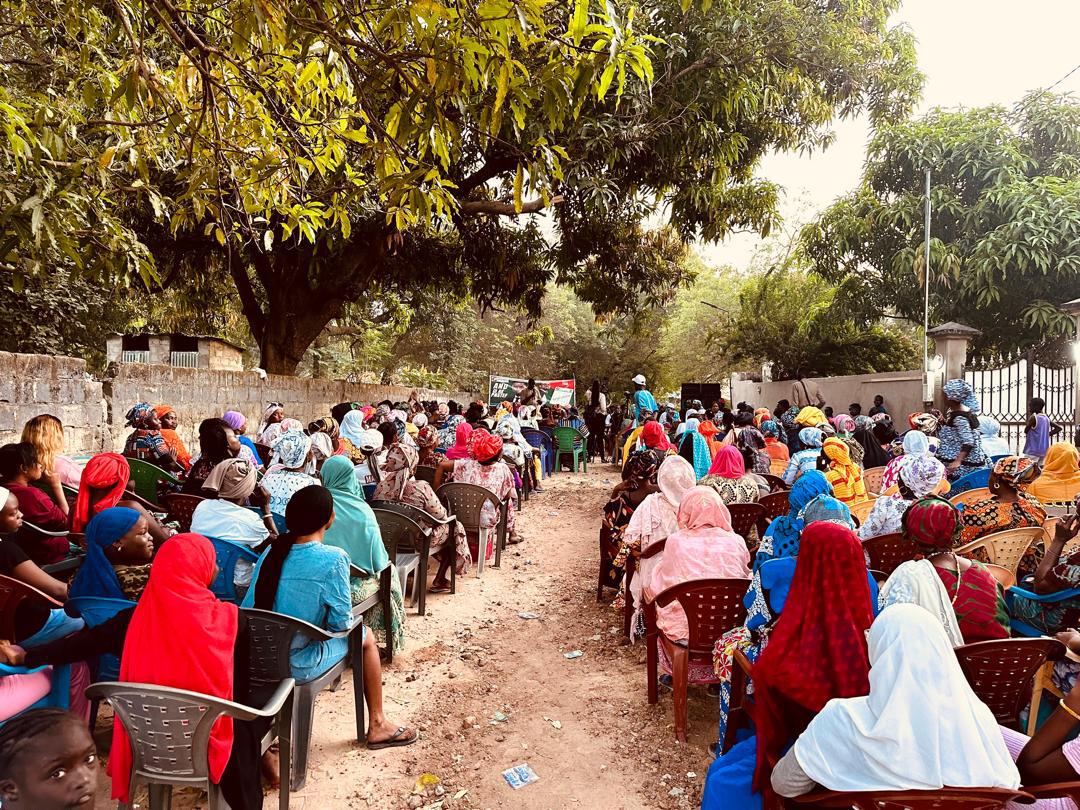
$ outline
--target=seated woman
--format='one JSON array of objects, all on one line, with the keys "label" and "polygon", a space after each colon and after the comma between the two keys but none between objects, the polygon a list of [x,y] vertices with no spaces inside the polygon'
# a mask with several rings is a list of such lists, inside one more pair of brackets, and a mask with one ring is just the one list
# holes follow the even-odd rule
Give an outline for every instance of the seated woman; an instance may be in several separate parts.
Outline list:
[{"label": "seated woman", "polygon": [[746,464],[747,471],[758,476],[769,474],[771,467],[771,458],[766,451],[766,445],[764,437],[758,429],[752,426],[741,428],[734,444],[743,454]]},{"label": "seated woman", "polygon": [[200,452],[192,461],[191,466],[181,491],[186,494],[200,495],[205,481],[215,467],[225,460],[238,457],[242,447],[231,427],[223,419],[209,418],[199,424],[199,436]]},{"label": "seated woman", "polygon": [[882,492],[886,492],[898,483],[900,469],[914,457],[933,455],[930,439],[926,434],[919,430],[912,429],[905,433],[901,444],[902,452],[889,460],[882,475]]},{"label": "seated woman", "polygon": [[308,426],[307,431],[309,435],[313,436],[319,433],[324,434],[328,437],[332,451],[326,456],[340,454],[341,443],[340,442],[340,426],[338,422],[332,417],[325,417],[312,421]]},{"label": "seated woman", "polygon": [[[206,538],[193,534],[177,535],[160,550],[142,598],[130,617],[121,659],[119,680],[187,690],[259,707],[268,695],[252,695],[249,688],[247,623],[235,605],[218,601],[209,588],[216,575],[214,548]],[[252,721],[219,720],[211,732],[207,754],[211,779],[220,785],[225,801],[236,810],[255,810],[262,807],[263,797],[260,776],[260,741],[273,719],[262,718]],[[112,779],[112,798],[129,803],[129,782],[132,759],[130,741],[120,720],[115,718],[107,771]]]},{"label": "seated woman", "polygon": [[116,506],[137,510],[146,520],[153,542],[159,546],[173,534],[172,530],[162,525],[153,514],[146,510],[141,503],[132,499],[126,488],[130,478],[130,469],[126,458],[116,453],[103,453],[92,457],[84,469],[76,502],[71,515],[71,531],[78,533],[84,532],[89,521],[100,512]]},{"label": "seated woman", "polygon": [[154,412],[161,425],[161,435],[170,449],[174,450],[176,460],[186,472],[190,467],[191,456],[176,430],[178,426],[178,416],[174,408],[170,405],[159,405],[154,408]]},{"label": "seated woman", "polygon": [[[656,474],[658,491],[647,496],[635,510],[623,534],[623,552],[614,563],[625,570],[625,554],[633,554],[636,558],[656,543],[666,540],[678,527],[678,511],[685,495],[695,486],[696,480],[693,468],[685,459],[677,455],[667,455],[659,466]],[[638,574],[630,581],[630,591],[634,601],[635,612],[631,624],[631,637],[636,638],[643,634],[642,583],[649,579],[653,570],[662,558],[662,553],[638,561]]]},{"label": "seated woman", "polygon": [[65,446],[65,438],[61,421],[50,414],[42,414],[31,419],[24,425],[20,441],[33,444],[43,467],[42,481],[53,500],[59,505],[64,497],[62,486],[78,488],[82,472],[82,468],[64,454]]},{"label": "seated woman", "polygon": [[[514,492],[513,476],[509,467],[500,461],[503,441],[482,428],[477,428],[469,439],[469,458],[443,461],[436,470],[435,490],[442,484],[444,475],[450,474],[450,480],[485,487],[502,500],[508,500],[508,543],[521,542],[516,527],[516,506],[514,498],[510,497]],[[497,526],[498,520],[494,506],[488,501],[483,508],[481,516],[481,525],[491,528]]]},{"label": "seated woman", "polygon": [[830,437],[823,442],[821,463],[825,465],[825,474],[833,488],[834,497],[849,506],[863,502],[869,499],[860,468],[851,459],[848,447],[844,441],[835,437]]},{"label": "seated woman", "polygon": [[995,418],[985,415],[980,415],[978,419],[983,451],[990,460],[996,457],[1009,455],[1013,452],[1006,440],[1001,437],[1001,425]]},{"label": "seated woman", "polygon": [[[1023,489],[1039,476],[1039,468],[1033,460],[1020,456],[1010,456],[998,461],[990,474],[988,485],[991,497],[972,503],[966,504],[961,514],[961,532],[955,546],[964,545],[991,533],[1017,528],[1042,526],[1046,519],[1046,513],[1040,503],[1028,495]],[[1018,581],[1033,573],[1043,553],[1043,544],[1039,541],[1027,550],[1018,567]],[[980,549],[976,554],[977,558],[988,559]]]},{"label": "seated woman", "polygon": [[[745,541],[732,530],[730,513],[718,494],[707,486],[694,486],[682,497],[678,513],[678,528],[667,539],[663,555],[643,583],[643,598],[650,600],[669,588],[696,580],[718,578],[745,578],[749,576],[749,553]],[[669,639],[679,644],[689,639],[688,619],[677,601],[657,608],[657,627]],[[663,646],[658,644],[662,668],[669,673],[671,667]]]},{"label": "seated woman", "polygon": [[815,427],[808,427],[798,431],[798,442],[802,449],[791,455],[788,465],[781,477],[790,488],[798,478],[806,472],[816,470],[824,439],[824,435],[821,430]]},{"label": "seated woman", "polygon": [[432,425],[427,425],[419,430],[415,438],[419,455],[418,466],[436,467],[445,457],[436,451],[439,440],[438,433]]},{"label": "seated woman", "polygon": [[756,480],[747,475],[743,453],[735,445],[723,445],[714,459],[707,475],[700,480],[700,485],[710,487],[716,491],[725,504],[756,503],[760,496],[760,490]]},{"label": "seated woman", "polygon": [[127,426],[134,429],[125,442],[123,456],[147,462],[171,473],[178,473],[184,471],[176,458],[176,451],[169,447],[161,433],[161,424],[149,403],[142,402],[132,407],[125,416]]},{"label": "seated woman", "polygon": [[679,454],[691,464],[699,481],[708,475],[712,460],[707,443],[704,438],[698,431],[699,420],[694,416],[685,421],[685,429],[679,441]]},{"label": "seated woman", "polygon": [[256,433],[256,442],[272,448],[283,432],[282,423],[285,417],[284,406],[280,403],[270,402],[264,410],[262,421]]},{"label": "seated woman", "polygon": [[[322,541],[334,520],[333,496],[325,487],[315,485],[298,490],[289,502],[286,518],[291,531],[276,538],[257,563],[253,585],[244,599],[244,606],[273,611],[305,620],[330,631],[342,631],[352,626],[348,555],[342,549],[325,546]],[[418,739],[417,732],[387,721],[382,704],[382,672],[374,636],[365,629],[363,633],[363,668],[365,696],[370,716],[367,746],[372,749],[411,744]],[[317,678],[341,660],[348,650],[348,638],[336,638],[320,642],[310,641],[292,649],[290,659],[293,676],[301,683]]]},{"label": "seated woman", "polygon": [[[1077,736],[1077,727],[1080,721],[1080,685],[1074,684],[1064,698],[1060,699],[1058,708],[1041,724],[1033,737],[1029,738],[1018,732],[1002,727],[1006,743],[1017,764],[1022,783],[1026,785],[1038,785],[1080,781],[1080,740]],[[1054,807],[1075,810],[1075,806],[1071,801],[1058,799]],[[1039,800],[1034,807],[1039,808],[1056,800]]]},{"label": "seated woman", "polygon": [[770,770],[789,744],[832,699],[867,694],[869,669],[865,633],[871,626],[876,606],[864,565],[861,544],[849,528],[819,520],[802,531],[798,559],[777,620],[766,647],[752,670],[756,725],[754,736],[743,740],[712,762],[706,781],[702,809],[762,807],[761,791],[768,789]]},{"label": "seated woman", "polygon": [[765,450],[772,461],[779,461],[788,462],[790,458],[789,450],[786,444],[782,443],[779,439],[780,428],[775,420],[770,418],[762,421],[760,429],[765,441]]},{"label": "seated woman", "polygon": [[154,547],[145,517],[135,510],[123,507],[115,507],[101,512],[92,519],[86,530],[86,556],[70,587],[70,597],[92,596],[138,601],[150,577],[151,561],[154,557]]},{"label": "seated woman", "polygon": [[[328,546],[340,548],[348,554],[351,563],[372,574],[380,573],[388,564],[392,566],[391,585],[391,615],[388,621],[381,604],[366,612],[364,622],[374,634],[379,644],[385,645],[388,631],[393,641],[394,651],[404,648],[405,607],[399,579],[382,541],[380,530],[375,514],[366,502],[350,461],[345,456],[334,456],[326,461],[320,473],[323,485],[332,494],[335,518],[333,524],[326,530],[323,542]],[[351,579],[351,604],[359,604],[379,590],[379,576]]]},{"label": "seated woman", "polygon": [[[255,469],[247,460],[231,458],[219,463],[204,481],[203,493],[210,496],[198,504],[192,515],[190,530],[196,534],[235,543],[254,549],[263,545],[277,530],[265,491],[261,491],[262,518],[244,506],[255,492],[258,483]],[[250,585],[253,565],[249,560],[238,560],[234,572],[234,584],[242,587]]]},{"label": "seated woman", "polygon": [[960,557],[951,551],[961,525],[960,514],[955,506],[941,498],[929,497],[915,502],[903,516],[903,533],[905,538],[914,542],[926,559],[917,566],[924,569],[923,575],[930,573],[924,562],[929,561],[949,598],[965,643],[986,640],[1008,638],[1010,634],[1010,620],[1005,604],[1001,585],[980,562]]},{"label": "seated woman", "polygon": [[230,410],[223,414],[222,419],[233,431],[238,441],[250,451],[250,457],[254,459],[253,463],[257,470],[262,470],[263,464],[254,441],[245,434],[247,423],[246,417],[238,411]]},{"label": "seated woman", "polygon": [[[417,508],[442,521],[449,515],[429,483],[414,479],[418,456],[415,449],[402,444],[394,444],[389,451],[381,471],[381,479],[375,490],[374,499],[403,503]],[[459,522],[454,525],[456,546],[450,547],[450,526],[445,524],[432,524],[431,549],[438,550],[440,564],[429,592],[444,592],[449,590],[448,573],[452,564],[459,575],[467,573],[473,561],[464,527]],[[500,468],[509,471],[505,464],[499,464]],[[495,526],[494,519],[490,526]]]},{"label": "seated woman", "polygon": [[1026,488],[1028,495],[1045,504],[1070,502],[1080,494],[1080,453],[1074,445],[1068,442],[1057,442],[1049,447],[1042,466],[1042,471],[1038,478]]},{"label": "seated woman", "polygon": [[275,514],[282,515],[286,514],[286,507],[293,494],[302,488],[317,485],[318,481],[310,475],[303,471],[312,457],[311,439],[301,432],[289,432],[281,435],[273,447],[276,464],[271,464],[262,480],[262,487],[268,493],[270,509]]},{"label": "seated woman", "polygon": [[947,401],[948,411],[946,417],[938,426],[938,437],[940,441],[938,457],[946,465],[949,480],[954,482],[966,474],[987,466],[987,459],[982,446],[978,418],[979,404],[970,384],[963,380],[955,379],[947,381],[942,389]]},{"label": "seated woman", "polygon": [[[68,598],[68,586],[45,572],[29,558],[20,545],[3,537],[17,534],[22,524],[22,516],[16,497],[0,486],[0,575],[8,576],[36,588],[62,604]],[[68,616],[62,608],[51,609],[45,605],[33,600],[23,600],[15,611],[14,622],[15,637],[10,640],[27,649],[57,640],[83,628],[83,620]]]},{"label": "seated woman", "polygon": [[657,484],[657,473],[661,463],[660,455],[651,450],[642,450],[634,452],[622,469],[622,481],[612,490],[611,498],[604,507],[600,533],[600,549],[619,548],[607,572],[608,577],[607,586],[618,587],[622,580],[625,564],[625,554],[623,550],[623,535],[632,518],[635,511],[647,497],[659,491]]},{"label": "seated woman", "polygon": [[[864,470],[886,466],[891,458],[890,454],[884,449],[872,431],[872,423],[863,425],[857,425],[852,437],[861,449],[863,453],[862,464]],[[865,420],[869,423],[869,417],[858,417]]]},{"label": "seated woman", "polygon": [[858,532],[860,539],[865,541],[875,537],[902,532],[902,516],[912,503],[928,496],[936,490],[945,474],[944,465],[934,457],[928,455],[912,456],[901,469],[898,481],[898,493],[894,496],[883,496],[876,499],[872,508]]},{"label": "seated woman", "polygon": [[[1057,523],[1053,540],[1036,569],[1033,585],[1027,587],[1041,595],[1070,591],[1080,588],[1080,552],[1063,556],[1065,546],[1075,538],[1080,528],[1080,517],[1075,513]],[[1049,602],[1040,602],[1029,599],[1018,593],[1012,593],[1011,610],[1014,617],[1049,635],[1055,634],[1080,625],[1080,596],[1072,596]],[[1080,507],[1080,495],[1076,503]]]},{"label": "seated woman", "polygon": [[69,552],[69,544],[66,534],[56,538],[35,530],[40,529],[45,532],[66,532],[68,525],[68,509],[66,500],[60,500],[64,507],[58,506],[41,488],[32,485],[41,479],[43,470],[34,445],[25,442],[0,446],[0,482],[17,500],[25,522],[13,539],[34,562],[40,565],[46,565],[58,562],[66,558]]},{"label": "seated woman", "polygon": [[868,646],[870,664],[868,688],[825,705],[771,772],[771,786],[780,796],[795,797],[809,792],[819,785],[825,789],[848,792],[928,790],[945,786],[1018,788],[1021,780],[992,713],[973,692],[963,674],[940,622],[918,605],[900,604],[887,607],[870,628]]}]

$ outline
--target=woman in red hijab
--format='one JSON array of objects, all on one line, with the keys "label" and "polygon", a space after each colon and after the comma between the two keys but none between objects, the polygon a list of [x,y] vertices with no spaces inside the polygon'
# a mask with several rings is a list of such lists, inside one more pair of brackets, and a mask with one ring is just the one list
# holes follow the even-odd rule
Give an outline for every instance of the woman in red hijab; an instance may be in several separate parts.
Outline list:
[{"label": "woman in red hijab", "polygon": [[[186,534],[173,537],[157,554],[148,583],[130,621],[124,643],[119,680],[183,689],[248,704],[247,683],[247,626],[236,605],[218,601],[209,588],[216,574],[215,553],[210,541],[200,535]],[[207,755],[211,779],[220,785],[225,799],[234,810],[249,810],[262,807],[259,742],[270,721],[236,722],[224,716],[217,721],[211,733]],[[108,766],[113,798],[128,803],[132,760],[130,741],[119,719],[114,719],[112,748]]]},{"label": "woman in red hijab", "polygon": [[159,546],[172,535],[172,531],[161,525],[159,521],[125,490],[130,478],[130,470],[127,459],[119,453],[103,453],[94,456],[89,460],[82,474],[77,499],[71,514],[71,532],[83,533],[91,519],[100,512],[116,506],[128,507],[137,511],[146,518],[155,546]]},{"label": "woman in red hijab", "polygon": [[662,425],[653,419],[645,423],[642,428],[641,439],[647,449],[657,450],[663,453],[674,452],[675,448],[668,440]]},{"label": "woman in red hijab", "polygon": [[850,529],[835,523],[821,521],[808,525],[803,533],[793,579],[781,613],[767,647],[753,668],[756,709],[757,761],[754,779],[755,790],[768,789],[772,766],[779,759],[788,743],[799,735],[830,699],[861,696],[869,693],[869,662],[865,632],[873,622],[874,610],[861,543]]}]

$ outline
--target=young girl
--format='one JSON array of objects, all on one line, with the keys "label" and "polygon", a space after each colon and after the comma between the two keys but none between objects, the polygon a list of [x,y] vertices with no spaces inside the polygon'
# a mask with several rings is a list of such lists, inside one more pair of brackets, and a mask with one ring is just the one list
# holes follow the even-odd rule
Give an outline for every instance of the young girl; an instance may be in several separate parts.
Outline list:
[{"label": "young girl", "polygon": [[8,721],[0,729],[0,799],[5,810],[66,810],[73,807],[92,808],[97,784],[99,771],[95,745],[84,720],[60,709],[49,708],[32,710]]},{"label": "young girl", "polygon": [[[67,502],[61,498],[62,507],[56,504],[35,483],[42,478],[43,468],[34,445],[26,442],[0,446],[0,481],[18,501],[19,508],[28,523],[45,532],[62,532],[68,529]],[[68,555],[69,546],[66,534],[54,537],[42,533],[24,524],[14,539],[37,565],[46,565],[61,561]]]}]

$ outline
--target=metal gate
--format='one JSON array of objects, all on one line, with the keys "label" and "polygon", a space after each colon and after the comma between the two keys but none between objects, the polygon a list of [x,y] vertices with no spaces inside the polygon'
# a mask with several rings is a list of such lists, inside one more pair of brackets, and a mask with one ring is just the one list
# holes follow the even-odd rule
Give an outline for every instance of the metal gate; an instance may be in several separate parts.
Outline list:
[{"label": "metal gate", "polygon": [[1075,364],[1062,350],[1039,347],[1018,355],[979,357],[970,358],[965,367],[965,378],[971,384],[980,403],[981,413],[996,418],[1002,426],[1002,436],[1017,453],[1023,449],[1025,437],[1024,432],[1031,399],[1038,397],[1046,402],[1045,413],[1053,423],[1062,427],[1061,439],[1072,440],[1075,427]]}]

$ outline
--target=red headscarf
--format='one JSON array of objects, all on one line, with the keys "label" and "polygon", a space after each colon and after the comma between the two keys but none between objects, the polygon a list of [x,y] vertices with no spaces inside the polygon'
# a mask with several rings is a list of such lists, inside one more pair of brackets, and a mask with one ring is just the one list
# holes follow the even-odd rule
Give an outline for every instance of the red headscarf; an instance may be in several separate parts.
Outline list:
[{"label": "red headscarf", "polygon": [[469,457],[469,449],[470,438],[473,431],[472,425],[466,422],[460,422],[455,429],[455,444],[448,449],[446,453],[446,458],[450,460],[464,459]]},{"label": "red headscarf", "polygon": [[[123,496],[130,477],[130,468],[125,457],[117,453],[105,453],[92,456],[82,473],[79,490],[71,520],[71,531],[82,533],[92,517],[102,510],[116,506]],[[90,510],[90,489],[108,491]]]},{"label": "red headscarf", "polygon": [[752,674],[756,697],[757,766],[754,781],[755,790],[768,789],[772,764],[782,755],[785,745],[803,731],[810,720],[831,698],[863,696],[869,693],[869,663],[865,632],[874,620],[862,546],[856,535],[844,526],[824,521],[809,524],[802,533],[796,567],[784,608],[771,635],[768,646],[755,665]]},{"label": "red headscarf", "polygon": [[745,461],[740,450],[733,445],[728,444],[721,447],[711,465],[708,474],[730,479],[737,479],[745,475]]},{"label": "red headscarf", "polygon": [[479,462],[485,462],[498,457],[503,447],[503,441],[501,437],[490,433],[485,429],[479,428],[474,430],[469,440],[468,447],[470,456]]},{"label": "red headscarf", "polygon": [[649,420],[642,426],[641,438],[646,448],[658,450],[664,452],[674,449],[673,445],[669,442],[662,426],[654,420]]},{"label": "red headscarf", "polygon": [[[149,581],[133,614],[125,637],[119,680],[185,689],[233,701],[234,651],[238,626],[238,609],[235,605],[218,601],[209,589],[215,573],[215,555],[213,546],[204,536],[183,533],[173,537],[161,547],[154,560]],[[129,802],[129,778],[132,761],[130,742],[119,719],[114,719],[113,739],[108,771],[112,778],[112,798]],[[208,761],[212,780],[218,783],[230,756],[233,739],[232,718],[222,717],[215,723],[209,742]]]}]

